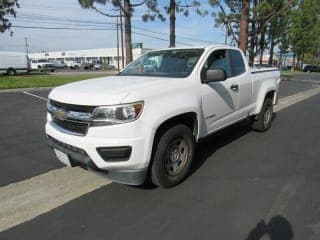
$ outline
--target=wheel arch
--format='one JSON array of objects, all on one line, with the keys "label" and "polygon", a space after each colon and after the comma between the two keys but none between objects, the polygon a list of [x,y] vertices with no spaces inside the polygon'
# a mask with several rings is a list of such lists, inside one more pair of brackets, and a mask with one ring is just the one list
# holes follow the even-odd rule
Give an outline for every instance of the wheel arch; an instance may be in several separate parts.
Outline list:
[{"label": "wheel arch", "polygon": [[154,159],[154,156],[159,142],[163,133],[172,127],[179,124],[183,124],[190,128],[196,141],[197,141],[199,134],[199,120],[198,115],[196,112],[192,111],[188,111],[186,112],[177,114],[177,115],[172,116],[168,117],[159,124],[155,129],[154,135],[153,136],[152,145],[151,149],[150,160],[148,164],[148,169],[146,177],[148,180],[151,176],[151,170]]},{"label": "wheel arch", "polygon": [[197,113],[193,111],[187,111],[189,112],[179,113],[179,114],[168,117],[159,124],[158,125],[155,129],[152,141],[152,145],[151,149],[149,167],[152,165],[152,160],[157,146],[160,139],[160,138],[165,131],[169,129],[169,128],[178,124],[184,124],[191,129],[192,132],[195,138],[195,141],[197,141],[199,134],[199,119]]},{"label": "wheel arch", "polygon": [[196,112],[189,111],[191,112],[180,113],[180,114],[173,116],[172,116],[161,122],[161,123],[156,129],[154,138],[160,137],[162,133],[171,127],[178,124],[183,124],[187,126],[192,132],[196,140],[198,138],[198,134],[199,126],[197,114]]},{"label": "wheel arch", "polygon": [[254,115],[259,114],[263,105],[264,100],[267,98],[271,98],[273,102],[274,103],[275,103],[276,97],[276,88],[275,86],[271,86],[269,85],[268,87],[262,88],[257,98],[256,106],[252,112],[251,115]]}]

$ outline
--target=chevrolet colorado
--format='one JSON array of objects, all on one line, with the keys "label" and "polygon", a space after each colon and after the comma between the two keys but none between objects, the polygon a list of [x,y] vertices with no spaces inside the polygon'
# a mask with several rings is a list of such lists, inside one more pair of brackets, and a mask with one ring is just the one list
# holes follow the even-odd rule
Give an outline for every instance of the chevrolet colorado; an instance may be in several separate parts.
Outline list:
[{"label": "chevrolet colorado", "polygon": [[153,51],[146,53],[123,69],[117,76],[105,77],[73,83],[58,87],[51,91],[47,105],[47,116],[46,131],[48,143],[54,150],[58,159],[69,166],[79,166],[106,176],[113,181],[133,185],[141,185],[149,178],[156,185],[168,188],[180,183],[188,174],[194,155],[195,144],[202,138],[245,118],[251,118],[253,130],[264,131],[269,129],[272,123],[273,105],[277,103],[277,99],[281,73],[275,68],[250,69],[241,50],[233,47],[219,46],[209,46],[207,47],[173,48]]}]

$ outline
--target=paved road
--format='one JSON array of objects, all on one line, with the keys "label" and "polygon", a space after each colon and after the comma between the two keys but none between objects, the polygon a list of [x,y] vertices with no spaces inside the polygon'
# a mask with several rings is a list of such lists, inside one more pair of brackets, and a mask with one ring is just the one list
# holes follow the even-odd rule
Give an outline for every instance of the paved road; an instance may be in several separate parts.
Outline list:
[{"label": "paved road", "polygon": [[[265,133],[251,132],[245,121],[220,132],[200,143],[197,148],[196,160],[192,174],[185,182],[170,191],[157,188],[145,189],[125,186],[113,183],[86,194],[32,220],[0,233],[0,239],[126,239],[131,238],[142,239],[239,239],[258,240],[265,233],[282,235],[273,239],[289,240],[291,235],[296,239],[315,240],[320,238],[320,217],[319,213],[320,199],[319,193],[320,167],[319,157],[320,151],[320,107],[320,94],[278,112],[271,130]],[[5,126],[5,137],[0,137],[1,143],[10,140],[5,146],[0,145],[0,159],[9,159],[0,166],[0,180],[8,183],[21,180],[38,174],[34,169],[40,163],[32,161],[44,159],[37,171],[42,172],[59,167],[40,139],[43,133],[39,129],[44,120],[44,103],[38,99],[18,93],[0,96],[0,102],[11,100],[8,106],[0,105],[0,113],[10,112],[9,118],[0,120],[1,126]],[[282,96],[313,88],[315,83],[305,82],[300,89],[293,80],[282,84]],[[28,106],[16,117],[10,107],[12,105],[17,113],[20,105]],[[21,163],[31,167],[25,167],[25,171],[16,171]],[[8,153],[14,146],[18,148],[17,153]],[[31,118],[31,122],[21,124],[23,120]],[[6,174],[6,168],[11,169],[11,174]],[[29,129],[22,133],[20,129]]]},{"label": "paved road", "polygon": [[[46,103],[42,100],[20,92],[12,93],[0,93],[0,113],[5,114],[5,117],[0,118],[0,125],[2,128],[2,133],[0,136],[0,159],[4,159],[0,163],[0,186],[19,181],[62,166],[55,158],[50,150],[45,143],[44,126],[46,114]],[[314,88],[319,85],[309,82],[301,82],[293,80],[281,82],[280,96],[283,97]],[[49,90],[29,91],[28,92],[47,99]],[[320,75],[319,77],[319,83],[320,85]],[[305,74],[308,76],[311,74]]]},{"label": "paved road", "polygon": [[[318,209],[320,202],[319,190],[320,166],[318,159],[320,152],[320,132],[315,130],[320,128],[318,119],[320,115],[319,103],[320,97],[316,96],[280,112],[270,131],[262,134],[249,131],[240,124],[210,138],[199,146],[196,158],[198,165],[196,171],[183,183],[172,190],[154,189],[146,190],[115,184],[109,185],[70,202],[48,213],[0,234],[3,239],[18,239],[22,236],[29,239],[126,239],[134,237],[136,239],[176,239],[178,235],[180,239],[245,239],[252,231],[257,232],[267,230],[275,233],[279,231],[285,234],[293,233],[296,239],[319,239],[319,227],[320,221]],[[270,223],[269,227],[255,228],[260,221]]]},{"label": "paved road", "polygon": [[25,179],[34,176],[52,169],[62,167],[62,164],[56,161],[51,151],[49,151],[45,142],[44,128],[46,111],[46,102],[19,92],[17,93],[0,93],[0,111],[1,115],[0,120],[1,131],[0,138],[0,186]]}]

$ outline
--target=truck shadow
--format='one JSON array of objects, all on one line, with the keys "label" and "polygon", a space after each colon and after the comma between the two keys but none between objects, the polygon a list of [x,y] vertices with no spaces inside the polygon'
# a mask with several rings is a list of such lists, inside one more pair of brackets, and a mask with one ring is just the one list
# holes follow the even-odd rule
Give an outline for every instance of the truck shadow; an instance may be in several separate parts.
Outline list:
[{"label": "truck shadow", "polygon": [[[238,139],[252,131],[251,126],[251,119],[246,119],[241,121],[223,129],[201,140],[197,143],[194,157],[189,174],[187,178],[188,178],[200,168],[210,156],[214,154],[218,150],[223,147]],[[147,190],[152,190],[158,188],[148,179],[150,176],[150,168],[149,170],[147,180],[143,185],[139,186],[134,186],[132,187]],[[277,117],[276,113],[273,113],[273,121]]]},{"label": "truck shadow", "polygon": [[213,134],[205,138],[200,140],[196,147],[195,155],[193,161],[190,171],[190,176],[195,172],[204,164],[207,159],[219,149],[252,131],[250,124],[250,120],[246,119],[242,121],[232,125]]},{"label": "truck shadow", "polygon": [[[205,162],[208,158],[218,150],[223,147],[238,139],[252,131],[251,126],[251,119],[245,119],[241,121],[219,131],[205,138],[200,140],[196,146],[195,154],[189,175],[191,175],[199,169]],[[278,114],[273,113],[272,119],[275,120]]]},{"label": "truck shadow", "polygon": [[267,223],[263,220],[260,221],[249,233],[246,239],[247,240],[261,240],[265,239],[276,240],[292,240],[294,235],[293,232],[290,222],[285,218],[279,215],[272,217],[271,220]]}]

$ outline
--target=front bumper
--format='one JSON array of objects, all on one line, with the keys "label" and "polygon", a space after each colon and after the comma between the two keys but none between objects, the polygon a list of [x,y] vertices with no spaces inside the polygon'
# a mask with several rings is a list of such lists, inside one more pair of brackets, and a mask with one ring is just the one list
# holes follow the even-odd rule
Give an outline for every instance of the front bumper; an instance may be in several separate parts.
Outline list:
[{"label": "front bumper", "polygon": [[66,144],[55,139],[48,135],[47,136],[47,142],[50,147],[58,150],[68,155],[70,162],[71,166],[74,167],[78,166],[86,170],[88,170],[116,182],[133,185],[140,185],[144,183],[146,177],[147,169],[132,170],[103,170],[98,168],[90,158],[84,150],[68,144]]},{"label": "front bumper", "polygon": [[[130,135],[126,126],[121,127],[116,130],[111,128],[105,127],[94,129],[85,136],[79,136],[66,133],[58,126],[51,121],[48,121],[46,125],[46,131],[48,144],[54,149],[57,149],[68,155],[72,167],[73,166],[78,166],[104,176],[113,181],[133,185],[139,185],[144,182],[150,158],[151,150],[152,146],[148,137],[144,138],[143,137],[137,138],[133,136],[123,137],[126,135]],[[130,146],[132,150],[129,158],[125,161],[106,161],[99,155],[98,150],[99,148],[112,147],[122,147],[125,146]],[[117,131],[119,133],[114,135],[113,131]],[[116,136],[118,137],[112,137],[109,135]],[[126,134],[122,133],[123,130]]]}]

